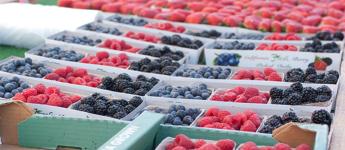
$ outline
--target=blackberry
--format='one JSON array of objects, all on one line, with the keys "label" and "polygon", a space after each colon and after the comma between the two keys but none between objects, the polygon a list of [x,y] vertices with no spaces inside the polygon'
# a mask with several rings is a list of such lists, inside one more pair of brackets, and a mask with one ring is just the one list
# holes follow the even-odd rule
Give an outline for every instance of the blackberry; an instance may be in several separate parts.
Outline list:
[{"label": "blackberry", "polygon": [[135,96],[133,97],[129,100],[129,104],[135,107],[138,107],[143,101],[139,96]]},{"label": "blackberry", "polygon": [[121,112],[116,112],[113,116],[114,118],[119,119],[123,118],[128,115],[127,114],[127,113],[123,111],[119,111]]},{"label": "blackberry", "polygon": [[123,74],[119,74],[117,78],[120,79],[126,80],[130,82],[132,82],[132,78],[126,73],[121,73]]},{"label": "blackberry", "polygon": [[94,113],[94,108],[91,106],[87,104],[80,104],[78,108],[78,110],[90,113]]},{"label": "blackberry", "polygon": [[327,72],[327,74],[331,74],[337,77],[338,78],[339,78],[339,74],[338,71],[334,70],[331,70]]},{"label": "blackberry", "polygon": [[299,122],[299,118],[297,116],[295,112],[287,112],[283,114],[281,118],[282,118],[283,124],[290,122]]},{"label": "blackberry", "polygon": [[288,105],[287,100],[287,98],[275,98],[277,99],[272,99],[271,102],[273,104],[286,105]]},{"label": "blackberry", "polygon": [[338,31],[333,34],[333,38],[336,40],[342,41],[344,38],[344,36],[342,32]]},{"label": "blackberry", "polygon": [[257,132],[263,133],[272,134],[272,133],[275,128],[276,127],[268,126],[264,126]]},{"label": "blackberry", "polygon": [[302,103],[302,96],[300,94],[296,93],[292,93],[292,95],[291,93],[287,99],[287,103],[290,105],[298,105]]},{"label": "blackberry", "polygon": [[302,98],[303,102],[309,103],[314,102],[316,97],[317,97],[317,91],[314,89],[310,87],[307,87],[303,88],[302,94]]},{"label": "blackberry", "polygon": [[282,98],[283,92],[283,90],[276,87],[273,87],[270,91],[270,97],[273,99]]},{"label": "blackberry", "polygon": [[311,119],[313,123],[320,124],[325,124],[330,125],[332,122],[332,117],[330,113],[323,109],[319,110],[317,110],[312,113],[312,115]]},{"label": "blackberry", "polygon": [[128,105],[124,107],[124,109],[128,115],[130,113],[135,109],[135,107],[131,105]]},{"label": "blackberry", "polygon": [[282,97],[288,98],[287,97],[291,94],[296,92],[290,87],[286,89],[283,91],[283,93]]},{"label": "blackberry", "polygon": [[282,123],[282,118],[280,116],[274,115],[270,117],[269,117],[264,124],[264,125],[269,126],[276,127],[282,125],[283,121]]},{"label": "blackberry", "polygon": [[139,81],[147,81],[147,79],[144,75],[140,75],[138,76],[137,76],[136,80]]},{"label": "blackberry", "polygon": [[130,82],[126,80],[120,79],[118,80],[116,80],[115,84],[113,86],[113,91],[121,92],[125,89],[129,87],[130,87],[130,83],[129,85]]},{"label": "blackberry", "polygon": [[170,44],[171,42],[171,38],[168,36],[165,36],[161,37],[161,42],[165,44]]},{"label": "blackberry", "polygon": [[152,77],[147,81],[153,84],[154,85],[158,83],[159,81],[159,79]]},{"label": "blackberry", "polygon": [[307,76],[310,75],[314,74],[313,75],[318,73],[316,72],[315,68],[311,67],[308,67],[305,72],[306,77]]},{"label": "blackberry", "polygon": [[85,104],[91,106],[93,106],[95,103],[95,99],[91,97],[86,97],[81,100],[81,104]]},{"label": "blackberry", "polygon": [[123,99],[119,99],[118,101],[117,99],[117,103],[118,103],[122,106],[124,107],[128,105],[129,104],[128,101],[127,101]]},{"label": "blackberry", "polygon": [[290,85],[290,86],[292,89],[293,90],[296,92],[302,92],[303,88],[303,85],[299,82],[297,82]]},{"label": "blackberry", "polygon": [[315,98],[315,102],[325,102],[329,100],[330,100],[331,96],[323,95],[319,95]]},{"label": "blackberry", "polygon": [[323,80],[323,83],[326,84],[336,84],[338,80],[338,77],[332,74],[329,74],[325,75],[325,76]]},{"label": "blackberry", "polygon": [[318,95],[321,95],[332,96],[332,91],[328,86],[324,85],[322,85],[322,86],[317,88],[316,90]]},{"label": "blackberry", "polygon": [[132,88],[127,88],[122,91],[125,93],[132,94],[136,91]]},{"label": "blackberry", "polygon": [[137,92],[136,90],[134,94],[138,95],[143,96],[148,92],[146,89],[138,89]]},{"label": "blackberry", "polygon": [[305,82],[310,83],[316,83],[317,77],[317,75],[315,74],[311,74],[307,76],[306,75]]},{"label": "blackberry", "polygon": [[94,107],[94,111],[95,113],[100,115],[104,115],[107,109],[106,102],[102,101],[97,101],[93,107]]}]

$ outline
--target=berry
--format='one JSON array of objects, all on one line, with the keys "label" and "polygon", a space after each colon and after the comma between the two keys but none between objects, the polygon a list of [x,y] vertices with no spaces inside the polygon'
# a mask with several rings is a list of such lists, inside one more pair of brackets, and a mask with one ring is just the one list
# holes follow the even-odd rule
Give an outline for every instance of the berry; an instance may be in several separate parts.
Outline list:
[{"label": "berry", "polygon": [[199,148],[204,145],[207,144],[205,140],[201,139],[199,139],[195,141],[194,144],[195,148]]},{"label": "berry", "polygon": [[299,82],[297,82],[290,85],[290,86],[292,89],[293,90],[296,92],[302,92],[303,88],[303,85]]},{"label": "berry", "polygon": [[299,122],[299,118],[297,116],[294,112],[287,112],[283,114],[282,117],[281,117],[284,124],[290,122]]},{"label": "berry", "polygon": [[88,24],[87,24],[81,27],[81,29],[86,30],[93,31],[97,32],[110,34],[115,35],[120,35],[123,33],[118,29],[114,27],[110,27],[102,25],[104,24],[96,23],[90,23]]},{"label": "berry", "polygon": [[143,101],[140,97],[136,96],[135,96],[131,98],[129,102],[129,104],[135,107],[138,107]]},{"label": "berry", "polygon": [[232,150],[235,146],[235,142],[233,140],[227,139],[221,139],[223,140],[218,140],[216,144],[216,146],[220,148],[220,150]]},{"label": "berry", "polygon": [[27,102],[26,98],[22,93],[18,93],[11,99],[15,100],[24,101],[22,102]]},{"label": "berry", "polygon": [[176,134],[175,141],[178,145],[183,146],[183,147],[188,149],[192,149],[194,148],[194,144],[191,139],[190,139],[186,136],[182,134],[178,134],[177,136]]},{"label": "berry", "polygon": [[57,106],[63,106],[63,101],[59,95],[54,93],[50,95],[47,103],[48,105]]},{"label": "berry", "polygon": [[293,93],[289,95],[287,101],[288,104],[291,105],[298,105],[302,104],[302,96],[299,94],[297,93]]},{"label": "berry", "polygon": [[283,92],[284,90],[274,87],[270,90],[270,94],[271,98],[275,99],[278,98],[282,98],[283,94]]},{"label": "berry", "polygon": [[94,40],[93,38],[86,36],[82,34],[77,34],[70,32],[65,32],[67,33],[60,34],[56,34],[48,38],[50,38],[50,39],[64,42],[76,44],[91,46],[94,46],[102,42],[102,41],[103,40],[99,39]]},{"label": "berry", "polygon": [[255,132],[257,128],[256,126],[252,121],[248,120],[247,121],[246,120],[242,126],[241,126],[240,130],[242,131]]},{"label": "berry", "polygon": [[312,117],[311,118],[313,123],[320,124],[325,124],[330,125],[332,122],[332,117],[329,112],[326,111],[326,110],[320,109],[322,110],[317,110],[312,113]]},{"label": "berry", "polygon": [[291,150],[291,147],[289,145],[282,143],[278,143],[273,147],[277,150]]}]

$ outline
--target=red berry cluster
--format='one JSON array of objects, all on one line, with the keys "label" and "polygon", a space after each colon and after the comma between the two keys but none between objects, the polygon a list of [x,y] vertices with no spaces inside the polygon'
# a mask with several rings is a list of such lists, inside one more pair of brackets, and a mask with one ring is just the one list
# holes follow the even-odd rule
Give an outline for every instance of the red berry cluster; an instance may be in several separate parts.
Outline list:
[{"label": "red berry cluster", "polygon": [[280,51],[297,51],[297,47],[293,45],[283,44],[279,44],[275,43],[269,44],[263,43],[259,45],[256,49],[257,50],[265,50]]},{"label": "red berry cluster", "polygon": [[282,81],[282,77],[281,76],[275,69],[269,67],[265,67],[263,72],[259,70],[251,69],[253,70],[242,69],[237,71],[232,78],[232,79],[237,80],[259,80],[276,81]]},{"label": "red berry cluster", "polygon": [[86,69],[81,68],[73,69],[72,67],[68,66],[67,67],[61,68],[59,68],[55,70],[51,73],[47,74],[44,78],[50,80],[55,80],[61,82],[72,83],[70,84],[84,85],[92,87],[96,87],[101,83],[101,79],[92,75],[89,75]]},{"label": "red berry cluster", "polygon": [[252,132],[256,132],[261,123],[261,118],[254,112],[250,110],[246,110],[245,112],[240,112],[235,114],[231,114],[229,111],[223,110],[213,107],[214,108],[209,108],[206,112],[204,116],[197,121],[197,126],[199,127],[212,128],[221,129],[232,130],[236,130]]},{"label": "red berry cluster", "polygon": [[126,68],[128,67],[130,63],[129,63],[127,55],[123,53],[118,54],[120,55],[115,55],[109,56],[109,53],[105,51],[99,51],[101,52],[97,52],[95,56],[89,55],[90,56],[86,56],[80,60],[80,62],[90,64],[95,64],[109,66],[117,67],[122,68]]},{"label": "red berry cluster", "polygon": [[139,32],[137,33],[130,31],[128,32],[123,36],[138,40],[140,40],[148,42],[156,43],[160,40],[159,39],[158,37],[152,35]]},{"label": "red berry cluster", "polygon": [[249,87],[247,88],[239,86],[232,89],[228,89],[223,91],[217,91],[211,98],[212,101],[219,101],[230,102],[249,103],[261,103],[266,104],[268,101],[270,97],[269,93],[265,93],[265,92],[260,93],[258,89],[253,87]]},{"label": "red berry cluster", "polygon": [[157,29],[162,30],[171,31],[169,32],[183,33],[186,29],[182,26],[174,26],[173,24],[169,23],[148,23],[150,24],[146,24],[144,27]]},{"label": "red berry cluster", "polygon": [[100,47],[107,48],[115,50],[128,52],[135,53],[139,51],[140,49],[141,48],[137,48],[130,45],[125,42],[126,41],[120,40],[112,39],[108,39],[104,41],[100,46]]},{"label": "red berry cluster", "polygon": [[269,35],[264,38],[266,40],[301,40],[303,39],[294,33],[288,33],[284,35],[285,34],[276,33],[272,33],[274,34]]},{"label": "red berry cluster", "polygon": [[17,93],[13,98],[13,100],[17,100],[29,103],[41,104],[45,104],[53,106],[65,107],[66,108],[72,104],[80,100],[81,98],[80,96],[76,95],[69,95],[62,93],[58,87],[46,87],[46,86],[42,84],[38,84],[32,88],[25,89],[22,93]]},{"label": "red berry cluster", "polygon": [[234,149],[236,144],[233,140],[227,139],[222,139],[217,141],[213,144],[211,143],[207,143],[205,140],[201,139],[194,140],[194,141],[185,135],[183,134],[178,134],[172,142],[166,145],[165,150],[232,150]]},{"label": "red berry cluster", "polygon": [[[272,146],[257,146],[256,143],[252,142],[248,142],[244,143],[240,145],[239,150],[260,150],[258,149],[263,150],[293,150],[293,148],[292,149],[289,145],[282,143],[277,143],[276,145]],[[299,144],[301,145],[297,146],[294,150],[311,150],[311,147],[309,145],[305,144]]]}]

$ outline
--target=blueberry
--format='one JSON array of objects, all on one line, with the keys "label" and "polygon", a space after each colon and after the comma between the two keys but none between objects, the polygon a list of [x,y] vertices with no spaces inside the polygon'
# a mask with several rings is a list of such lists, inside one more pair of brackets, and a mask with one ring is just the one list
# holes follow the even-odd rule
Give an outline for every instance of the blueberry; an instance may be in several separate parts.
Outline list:
[{"label": "blueberry", "polygon": [[183,123],[189,125],[194,121],[192,117],[190,116],[185,116],[183,119]]},{"label": "blueberry", "polygon": [[178,97],[179,95],[179,93],[177,92],[171,92],[171,97],[174,98]]},{"label": "blueberry", "polygon": [[4,94],[4,98],[8,99],[13,97],[13,94],[9,92],[7,92]]},{"label": "blueberry", "polygon": [[14,89],[13,91],[12,89],[12,93],[11,91],[12,95],[18,94],[16,93],[19,93],[19,90],[18,89]]},{"label": "blueberry", "polygon": [[0,92],[0,97],[4,98],[2,97],[4,97],[4,92]]},{"label": "blueberry", "polygon": [[184,118],[182,117],[186,116],[186,114],[187,114],[185,110],[178,110],[176,113],[177,116],[181,118]]},{"label": "blueberry", "polygon": [[18,87],[17,89],[20,93],[21,91],[22,93],[23,89],[22,87]]},{"label": "blueberry", "polygon": [[172,124],[174,120],[175,117],[173,115],[169,114],[167,114],[165,123],[167,123]]},{"label": "blueberry", "polygon": [[23,82],[24,83],[21,83],[20,87],[24,89],[28,88],[30,86],[28,84]]},{"label": "blueberry", "polygon": [[200,96],[195,96],[194,99],[200,99],[201,101],[202,97]]},{"label": "blueberry", "polygon": [[11,83],[7,83],[7,85],[6,83],[4,87],[7,92],[11,92],[12,90],[16,88],[15,85],[14,85]]},{"label": "blueberry", "polygon": [[203,100],[204,98],[204,100],[208,98],[209,97],[209,93],[202,93],[201,96]]},{"label": "blueberry", "polygon": [[2,86],[0,86],[0,92],[5,92],[5,88]]},{"label": "blueberry", "polygon": [[175,117],[172,124],[175,125],[182,125],[183,123],[179,117]]},{"label": "blueberry", "polygon": [[188,94],[184,96],[186,97],[184,98],[189,99],[193,99],[195,97],[191,94]]},{"label": "blueberry", "polygon": [[177,105],[176,108],[176,110],[186,110],[186,108],[182,105]]}]

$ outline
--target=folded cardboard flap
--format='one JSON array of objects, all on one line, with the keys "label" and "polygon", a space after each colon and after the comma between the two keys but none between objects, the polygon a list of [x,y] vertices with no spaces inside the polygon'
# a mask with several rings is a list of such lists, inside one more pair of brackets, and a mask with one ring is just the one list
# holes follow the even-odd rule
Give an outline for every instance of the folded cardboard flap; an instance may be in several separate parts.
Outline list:
[{"label": "folded cardboard flap", "polygon": [[315,140],[316,136],[316,132],[312,131],[312,130],[300,128],[297,124],[290,122],[274,130],[272,134],[273,138],[280,142],[285,143],[291,146],[292,147],[296,147],[301,144],[307,144],[312,147],[314,147]]},{"label": "folded cardboard flap", "polygon": [[24,103],[20,101],[8,101],[10,102],[0,103],[0,132],[1,142],[4,144],[18,145],[18,130],[17,125],[21,122],[29,118],[34,114],[33,109],[28,106]]}]

